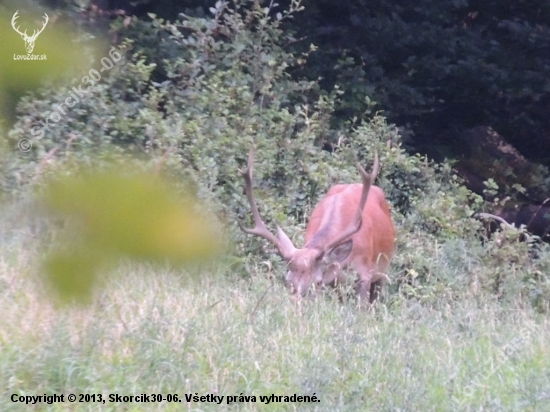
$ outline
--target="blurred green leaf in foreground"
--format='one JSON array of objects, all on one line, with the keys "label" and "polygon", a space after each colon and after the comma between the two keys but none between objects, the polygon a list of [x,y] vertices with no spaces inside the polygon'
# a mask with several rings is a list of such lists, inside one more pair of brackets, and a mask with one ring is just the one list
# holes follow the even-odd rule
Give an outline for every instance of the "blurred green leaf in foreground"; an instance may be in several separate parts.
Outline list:
[{"label": "blurred green leaf in foreground", "polygon": [[124,258],[179,266],[208,260],[221,251],[222,244],[220,227],[215,218],[204,213],[197,200],[190,196],[178,197],[174,188],[160,177],[142,172],[132,173],[119,170],[110,170],[63,178],[51,184],[43,193],[42,200],[47,211],[64,219],[63,233],[60,244],[46,257],[44,268],[47,277],[62,301],[87,301],[99,276]]}]

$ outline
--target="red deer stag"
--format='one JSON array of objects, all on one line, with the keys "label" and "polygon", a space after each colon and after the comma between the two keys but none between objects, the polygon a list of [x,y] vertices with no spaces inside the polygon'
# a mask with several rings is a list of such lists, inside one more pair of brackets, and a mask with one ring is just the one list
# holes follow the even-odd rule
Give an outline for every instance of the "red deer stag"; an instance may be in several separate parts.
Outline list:
[{"label": "red deer stag", "polygon": [[351,266],[358,273],[357,294],[361,304],[368,298],[373,303],[386,279],[385,273],[388,267],[394,251],[394,230],[389,208],[382,190],[373,184],[378,173],[379,163],[376,154],[372,174],[367,174],[361,165],[357,164],[363,184],[340,184],[333,186],[315,208],[312,214],[305,233],[305,246],[298,250],[281,228],[277,225],[277,237],[270,232],[261,218],[253,196],[252,177],[254,154],[252,149],[249,155],[247,169],[240,171],[245,181],[246,195],[252,211],[255,226],[249,229],[241,225],[241,229],[247,233],[259,236],[273,243],[282,257],[288,261],[289,270],[286,279],[290,285],[293,295],[299,297],[305,295],[312,283],[317,287],[343,281],[344,277],[341,269]]}]

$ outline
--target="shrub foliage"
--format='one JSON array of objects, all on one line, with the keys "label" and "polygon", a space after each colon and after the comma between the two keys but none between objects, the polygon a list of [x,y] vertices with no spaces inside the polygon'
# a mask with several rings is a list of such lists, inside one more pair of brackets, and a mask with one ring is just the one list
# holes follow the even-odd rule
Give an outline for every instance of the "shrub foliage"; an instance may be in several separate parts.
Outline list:
[{"label": "shrub foliage", "polygon": [[[489,294],[500,299],[519,299],[522,295],[543,310],[547,310],[550,288],[547,269],[550,252],[538,242],[520,242],[518,233],[502,232],[498,238],[486,239],[473,213],[483,208],[483,201],[463,186],[448,163],[437,164],[422,156],[411,156],[403,149],[399,130],[377,114],[367,120],[355,118],[337,126],[331,121],[342,94],[337,85],[330,93],[322,92],[318,81],[297,80],[288,74],[302,69],[315,46],[300,54],[290,52],[288,45],[297,40],[281,27],[303,8],[298,1],[292,1],[286,12],[254,5],[246,8],[244,0],[229,4],[219,2],[210,9],[210,17],[189,17],[170,22],[152,15],[146,20],[117,20],[111,27],[121,41],[116,47],[122,58],[59,121],[52,123],[41,139],[34,139],[31,151],[2,159],[4,192],[17,193],[42,182],[42,176],[54,173],[66,164],[86,164],[99,168],[130,153],[136,155],[148,169],[192,182],[199,197],[207,201],[225,223],[239,255],[250,253],[263,259],[270,255],[263,242],[240,233],[236,222],[247,222],[249,213],[238,168],[243,166],[250,147],[256,148],[255,189],[261,213],[268,224],[278,221],[298,244],[312,207],[333,183],[359,181],[355,165],[357,159],[368,168],[375,151],[379,154],[382,167],[378,182],[388,195],[398,232],[398,247],[391,275],[393,293],[428,302],[443,297],[454,298],[462,293]],[[81,79],[72,84],[49,85],[37,93],[23,98],[18,107],[18,119],[8,135],[12,142],[32,135],[32,128],[52,113]]]}]

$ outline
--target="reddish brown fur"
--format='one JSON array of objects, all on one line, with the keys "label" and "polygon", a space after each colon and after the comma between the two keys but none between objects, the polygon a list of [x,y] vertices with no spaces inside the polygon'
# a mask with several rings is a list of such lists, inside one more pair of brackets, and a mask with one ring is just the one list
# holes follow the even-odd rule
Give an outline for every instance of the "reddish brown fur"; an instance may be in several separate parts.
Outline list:
[{"label": "reddish brown fur", "polygon": [[277,226],[277,235],[272,234],[267,228],[260,215],[253,195],[252,184],[252,175],[254,152],[250,150],[247,167],[241,174],[245,181],[245,191],[254,219],[254,227],[248,228],[240,227],[247,233],[260,236],[274,244],[283,258],[288,261],[288,271],[286,279],[293,293],[297,298],[306,294],[313,284],[317,290],[320,286],[344,280],[344,274],[341,269],[350,266],[358,272],[357,293],[361,303],[365,302],[368,297],[371,303],[377,298],[378,293],[386,278],[385,273],[388,267],[394,251],[394,231],[389,208],[381,189],[373,185],[379,170],[378,157],[376,153],[372,173],[368,175],[359,164],[358,168],[363,184],[345,184],[333,186],[319,203],[313,212],[306,230],[304,247],[297,249],[281,228]]},{"label": "reddish brown fur", "polygon": [[[385,278],[385,274],[394,252],[394,243],[395,233],[389,206],[381,189],[376,186],[371,186],[368,199],[362,214],[362,224],[360,230],[350,237],[353,241],[353,247],[350,255],[342,265],[342,267],[350,265],[357,271],[359,278],[358,294],[364,298],[367,292],[371,292],[370,301],[376,300],[377,292],[374,287],[383,285]],[[352,219],[357,209],[362,189],[362,184],[340,184],[332,187],[327,194],[318,204],[312,214],[305,233],[305,249],[315,243],[315,236],[320,229],[326,231],[322,236],[327,241],[337,235]],[[330,222],[327,216],[332,213],[334,217]],[[326,219],[326,227],[322,228],[323,219]],[[331,211],[331,205],[335,210]]]}]

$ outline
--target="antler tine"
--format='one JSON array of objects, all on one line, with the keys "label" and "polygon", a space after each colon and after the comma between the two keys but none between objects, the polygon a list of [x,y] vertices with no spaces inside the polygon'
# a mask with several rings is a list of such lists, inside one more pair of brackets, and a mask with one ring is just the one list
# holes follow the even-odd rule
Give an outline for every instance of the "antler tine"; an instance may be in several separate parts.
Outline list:
[{"label": "antler tine", "polygon": [[49,17],[46,12],[45,14],[44,12],[45,20],[41,29],[36,32],[38,33],[34,34],[32,35],[34,36],[38,36],[45,28],[49,20]]},{"label": "antler tine", "polygon": [[363,168],[360,163],[356,163],[362,179],[363,183],[363,189],[359,207],[358,212],[360,215],[366,203],[370,189],[370,188],[374,183],[378,174],[379,168],[379,161],[377,153],[375,153],[374,160],[373,168],[371,173],[369,175]]},{"label": "antler tine", "polygon": [[45,20],[41,29],[37,30],[33,30],[33,35],[29,38],[36,39],[40,33],[44,30],[49,20],[49,16],[45,13],[44,12]]},{"label": "antler tine", "polygon": [[239,170],[245,181],[245,190],[248,201],[252,211],[254,222],[254,228],[246,228],[239,222],[240,228],[246,233],[260,236],[274,244],[277,248],[282,257],[287,257],[287,251],[278,238],[268,230],[259,213],[257,205],[254,198],[252,187],[252,175],[254,159],[254,151],[252,148],[249,153],[248,161],[246,170]]},{"label": "antler tine", "polygon": [[324,249],[325,251],[329,250],[350,236],[357,232],[361,228],[362,222],[362,215],[371,187],[374,183],[379,171],[379,162],[377,153],[375,153],[372,172],[369,175],[358,162],[357,166],[362,179],[363,186],[360,201],[355,216],[346,229],[341,233],[339,237],[328,244]]},{"label": "antler tine", "polygon": [[12,26],[17,33],[21,35],[26,35],[26,29],[24,33],[21,33],[20,29],[19,31],[19,26],[16,27],[16,20],[17,20],[19,16],[18,13],[18,9],[14,14],[11,21],[12,25]]}]

